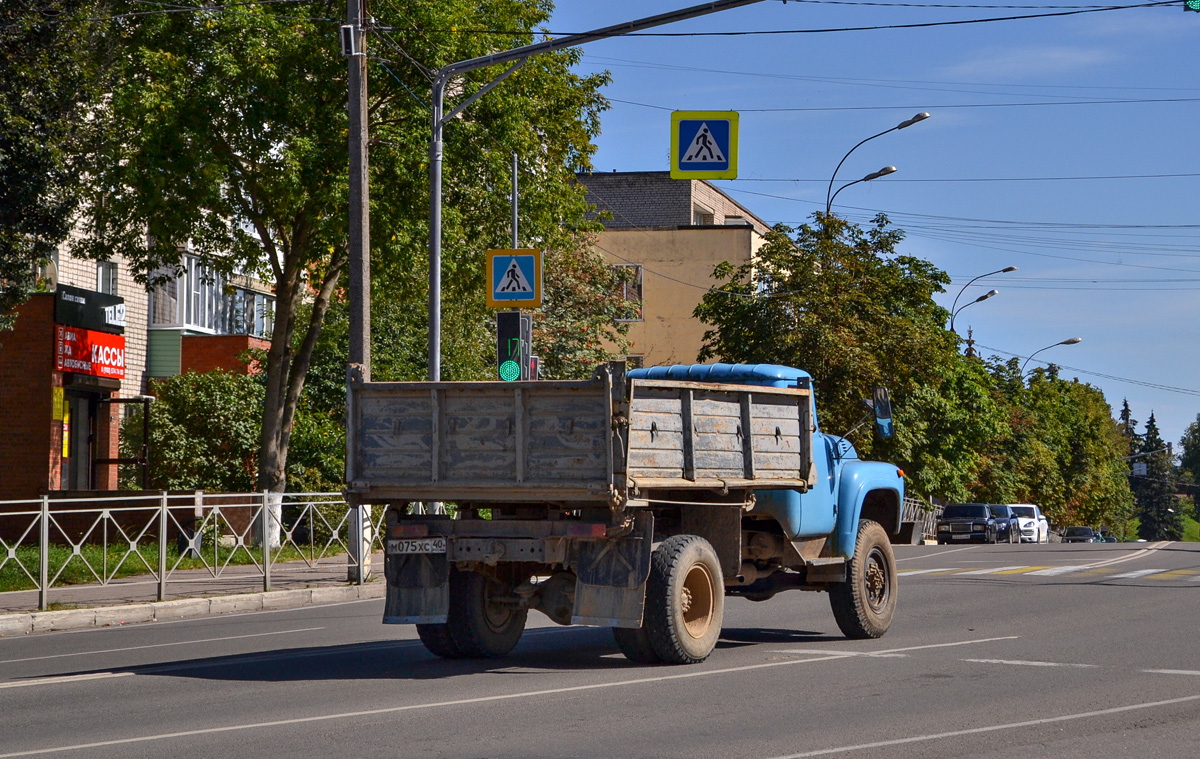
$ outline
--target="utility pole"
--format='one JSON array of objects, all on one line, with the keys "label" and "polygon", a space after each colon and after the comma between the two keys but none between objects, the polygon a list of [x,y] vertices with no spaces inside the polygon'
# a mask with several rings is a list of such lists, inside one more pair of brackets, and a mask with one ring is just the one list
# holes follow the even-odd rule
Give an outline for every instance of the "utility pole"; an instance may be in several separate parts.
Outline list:
[{"label": "utility pole", "polygon": [[[363,30],[363,6],[366,0],[347,0],[347,24],[341,29],[343,52],[348,61],[349,171],[348,214],[348,237],[350,316],[348,387],[355,369],[359,371],[364,382],[371,379],[370,288],[367,77],[366,36]],[[371,533],[371,507],[351,497],[351,536],[349,541],[348,580],[363,584],[371,574],[370,560],[373,537]]]},{"label": "utility pole", "polygon": [[350,319],[349,362],[360,366],[364,382],[371,380],[369,210],[366,36],[362,29],[364,0],[347,0],[347,24],[352,42],[350,49],[344,51],[348,58],[349,162],[349,289],[351,307]]}]

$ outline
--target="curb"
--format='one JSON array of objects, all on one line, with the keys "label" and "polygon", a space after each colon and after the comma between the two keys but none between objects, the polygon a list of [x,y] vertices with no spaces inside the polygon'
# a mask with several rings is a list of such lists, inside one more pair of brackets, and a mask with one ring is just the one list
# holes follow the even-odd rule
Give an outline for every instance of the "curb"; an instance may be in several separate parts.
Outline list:
[{"label": "curb", "polygon": [[374,582],[367,584],[252,593],[93,608],[0,615],[0,638],[35,633],[105,627],[145,622],[177,620],[243,612],[267,611],[324,605],[364,599],[384,598],[386,583]]}]

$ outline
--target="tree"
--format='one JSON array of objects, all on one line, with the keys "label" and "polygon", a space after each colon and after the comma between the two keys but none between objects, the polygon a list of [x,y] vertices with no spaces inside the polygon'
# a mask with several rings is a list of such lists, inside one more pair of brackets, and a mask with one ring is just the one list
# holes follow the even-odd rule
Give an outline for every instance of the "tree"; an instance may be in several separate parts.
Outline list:
[{"label": "tree", "polygon": [[1138,514],[1140,518],[1139,537],[1149,540],[1181,540],[1183,535],[1182,515],[1176,508],[1174,471],[1170,458],[1165,450],[1166,446],[1160,435],[1153,411],[1146,424],[1141,453],[1146,454],[1143,458],[1147,465],[1147,474],[1140,481],[1137,493]]},{"label": "tree", "polygon": [[1192,495],[1196,518],[1200,521],[1200,488],[1195,485],[1200,474],[1200,413],[1186,429],[1180,441],[1181,454],[1180,465],[1181,469],[1180,474],[1181,478],[1190,485],[1189,490]]},{"label": "tree", "polygon": [[[95,259],[123,253],[143,282],[176,269],[185,246],[223,273],[252,272],[275,281],[276,313],[266,365],[257,486],[277,493],[285,488],[292,431],[313,353],[347,264],[345,61],[337,53],[338,2],[311,2],[232,5],[186,13],[137,15],[109,28],[110,37],[121,50],[110,70],[110,97],[93,105],[108,130],[102,149],[93,156],[86,238],[78,248]],[[453,158],[446,171],[443,284],[447,311],[444,335],[446,378],[467,378],[478,370],[487,351],[489,314],[483,303],[483,250],[505,245],[508,160],[513,149],[525,157],[528,171],[522,195],[529,239],[554,250],[570,250],[585,209],[581,191],[571,185],[575,171],[586,168],[604,99],[597,93],[606,76],[578,77],[569,71],[579,53],[569,51],[537,57],[447,128],[445,152]],[[443,64],[532,41],[534,27],[548,18],[549,6],[535,0],[450,1],[397,0],[384,9],[404,31],[376,32],[382,59],[373,62],[371,101],[372,250],[379,271],[408,310],[398,328],[417,335],[425,302],[428,109],[416,92],[428,91],[427,72]],[[458,81],[451,90],[466,98],[499,72],[481,69]],[[458,33],[480,18],[507,32],[499,36]],[[115,9],[144,8],[114,0]]]},{"label": "tree", "polygon": [[81,160],[95,125],[87,116],[95,91],[95,72],[87,57],[99,50],[89,42],[97,22],[83,21],[96,3],[91,0],[44,0],[0,4],[0,330],[10,328],[14,317],[9,311],[27,299],[38,286],[36,266],[48,260],[55,246],[67,238],[79,205],[83,165]]},{"label": "tree", "polygon": [[[803,368],[813,375],[822,427],[830,431],[848,431],[862,415],[861,399],[876,385],[889,385],[900,409],[921,388],[939,388],[959,357],[954,336],[943,328],[948,313],[931,299],[950,279],[925,259],[895,253],[903,235],[880,214],[867,230],[833,217],[824,217],[821,226],[802,225],[797,231],[781,225],[769,232],[755,259],[737,268],[727,263],[717,265],[713,277],[726,282],[705,295],[694,314],[713,329],[706,331],[700,359],[777,363]],[[870,450],[870,441],[862,441],[865,452]]]}]

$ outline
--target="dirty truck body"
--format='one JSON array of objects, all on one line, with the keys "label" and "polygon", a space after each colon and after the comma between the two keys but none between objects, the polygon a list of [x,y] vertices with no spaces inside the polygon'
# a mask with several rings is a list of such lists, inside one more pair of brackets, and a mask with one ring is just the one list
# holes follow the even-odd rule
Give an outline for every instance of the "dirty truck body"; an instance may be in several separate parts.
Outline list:
[{"label": "dirty truck body", "polygon": [[[899,531],[903,488],[902,472],[888,464],[860,461],[849,441],[818,432],[809,374],[777,365],[692,365],[625,371],[623,363],[603,365],[589,381],[350,383],[347,488],[354,503],[386,505],[386,623],[415,623],[424,644],[445,658],[502,656],[517,644],[531,608],[558,623],[609,626],[626,657],[641,662],[695,663],[707,657],[719,637],[725,595],[765,600],[784,590],[828,591],[838,625],[850,637],[877,637],[886,631],[896,607],[896,574],[888,537]],[[421,505],[447,503],[453,517]]]}]

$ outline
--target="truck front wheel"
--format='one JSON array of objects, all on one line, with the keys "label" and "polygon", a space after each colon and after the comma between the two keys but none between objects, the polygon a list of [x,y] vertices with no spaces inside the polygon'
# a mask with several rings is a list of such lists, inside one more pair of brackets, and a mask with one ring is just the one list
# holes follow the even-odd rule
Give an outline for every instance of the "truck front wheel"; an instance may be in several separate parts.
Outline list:
[{"label": "truck front wheel", "polygon": [[831,606],[839,628],[849,639],[879,638],[887,631],[894,616],[897,600],[896,567],[887,533],[877,522],[860,519],[855,551],[847,569],[846,580],[830,587]]},{"label": "truck front wheel", "polygon": [[667,539],[653,552],[647,586],[643,625],[651,648],[664,663],[689,664],[703,662],[714,648],[719,637],[723,620],[724,584],[720,563],[715,551],[707,540],[693,535],[677,535]]}]

